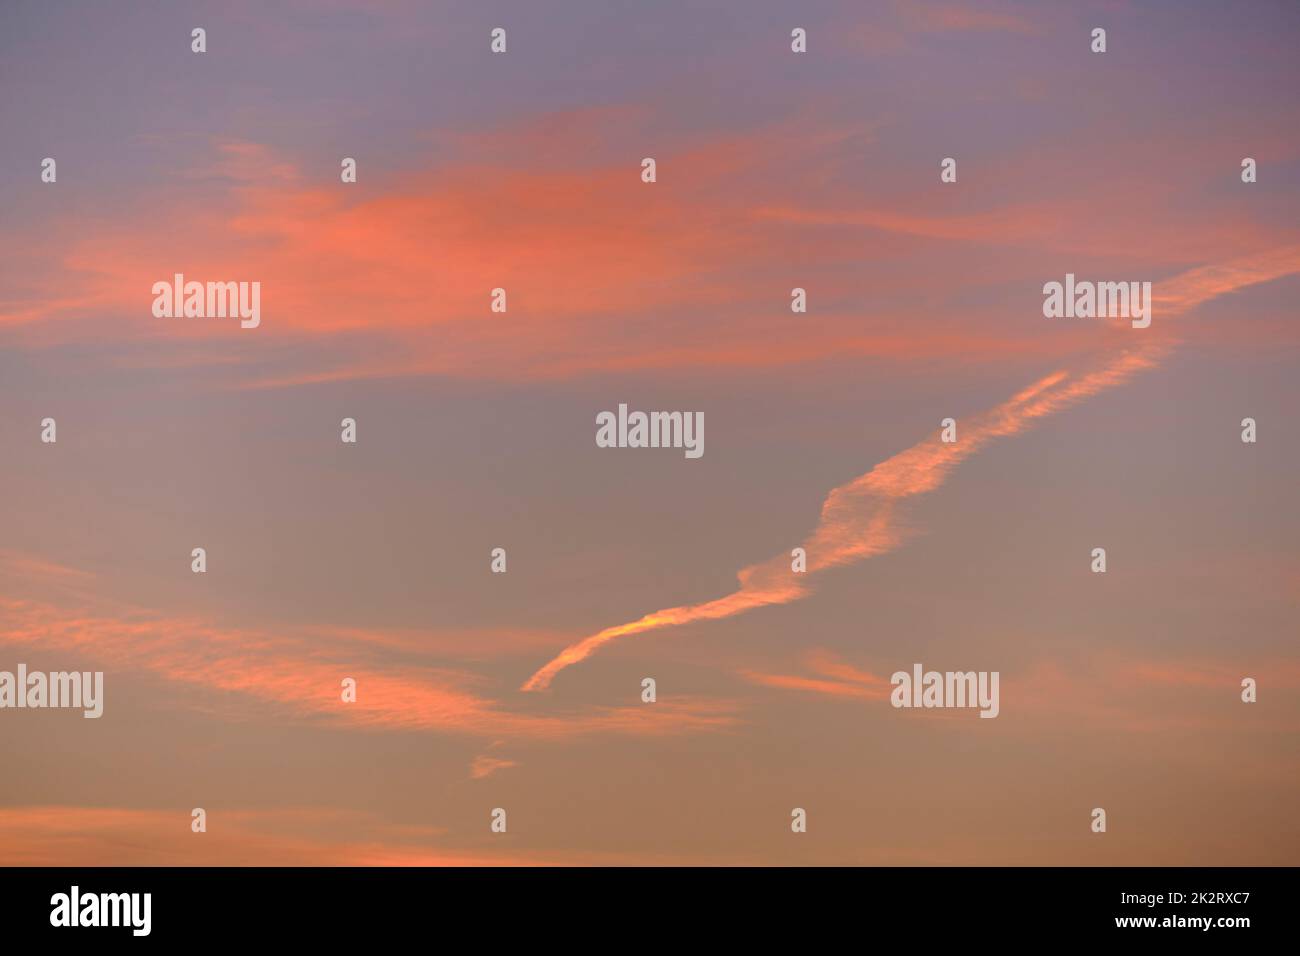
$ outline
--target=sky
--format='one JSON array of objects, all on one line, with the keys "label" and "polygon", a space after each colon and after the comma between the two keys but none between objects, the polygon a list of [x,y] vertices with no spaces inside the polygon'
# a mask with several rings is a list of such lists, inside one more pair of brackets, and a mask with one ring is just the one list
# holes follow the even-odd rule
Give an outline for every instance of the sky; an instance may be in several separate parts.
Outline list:
[{"label": "sky", "polygon": [[[0,708],[0,865],[1293,865],[1298,861],[1300,520],[1297,515],[1300,247],[1300,11],[1294,4],[830,2],[343,2],[47,4],[17,0],[0,9],[0,670],[103,671],[105,712]],[[891,674],[925,669],[1000,673],[1000,714],[891,707]],[[1044,283],[1082,280],[1152,282],[1152,322],[1043,316]],[[598,447],[596,415],[619,408],[703,413],[705,451]],[[262,321],[154,316],[154,282],[259,281]]]}]

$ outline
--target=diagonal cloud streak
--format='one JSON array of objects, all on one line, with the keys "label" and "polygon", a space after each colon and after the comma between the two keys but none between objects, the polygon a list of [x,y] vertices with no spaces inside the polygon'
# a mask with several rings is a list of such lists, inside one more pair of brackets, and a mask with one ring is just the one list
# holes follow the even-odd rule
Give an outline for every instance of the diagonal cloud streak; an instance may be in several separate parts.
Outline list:
[{"label": "diagonal cloud streak", "polygon": [[[758,607],[795,602],[812,592],[805,580],[817,572],[853,563],[897,549],[907,535],[897,517],[901,501],[937,489],[956,466],[993,440],[1021,433],[1038,420],[1123,383],[1141,371],[1155,367],[1176,342],[1172,337],[1143,336],[1139,344],[1124,349],[1094,368],[1078,371],[1060,370],[1045,376],[999,405],[964,423],[960,442],[947,444],[932,436],[882,462],[863,475],[831,491],[823,504],[818,524],[802,545],[808,556],[808,574],[794,576],[786,553],[738,572],[739,588],[729,595],[708,602],[660,609],[633,621],[603,629],[565,648],[521,685],[524,691],[545,690],[560,671],[587,658],[603,645],[623,637],[700,621],[727,618]],[[1177,316],[1206,301],[1241,288],[1300,271],[1300,246],[1288,246],[1268,253],[1191,270],[1161,283],[1154,293],[1155,313],[1163,320]]]}]

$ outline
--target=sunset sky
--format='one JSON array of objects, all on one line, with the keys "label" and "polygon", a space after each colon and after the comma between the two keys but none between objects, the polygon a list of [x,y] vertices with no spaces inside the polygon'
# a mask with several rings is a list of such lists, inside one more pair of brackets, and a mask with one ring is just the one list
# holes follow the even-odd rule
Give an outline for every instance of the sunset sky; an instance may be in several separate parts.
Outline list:
[{"label": "sunset sky", "polygon": [[[0,710],[0,865],[535,864],[1294,864],[1300,861],[1299,509],[1300,7],[1292,3],[631,2],[501,2],[17,3],[0,4],[0,669],[104,671],[104,717],[67,710]],[[1001,672],[1001,715],[890,707],[890,674],[925,668]],[[1043,285],[1070,273],[1084,280],[1153,282],[1153,323],[1043,317]],[[596,447],[596,414],[619,407],[704,412],[706,453]],[[186,279],[261,282],[261,323],[153,316],[153,283]],[[808,574],[790,572],[793,547],[808,549]],[[1089,832],[1092,808],[1107,809],[1107,833]],[[492,28],[508,31],[507,53],[489,52]],[[357,159],[357,183],[340,182],[342,157]],[[791,313],[792,288],[807,289],[808,313]],[[792,28],[807,29],[808,53],[790,51]],[[1107,29],[1107,52],[1089,52],[1092,28]],[[1242,678],[1258,680],[1258,703],[1241,702]],[[957,183],[939,182],[944,157],[957,159]],[[343,418],[357,420],[357,444],[339,441]],[[494,287],[508,290],[508,312],[489,310]],[[807,809],[808,832],[790,832],[794,807]],[[508,811],[508,833],[489,832],[496,807]],[[508,573],[490,572],[495,547],[507,549]],[[1257,160],[1258,182],[1241,182],[1242,158]],[[191,573],[194,547],[207,549],[208,572]],[[207,30],[207,53],[191,52],[192,28]],[[1240,441],[1244,417],[1258,421],[1258,442]],[[340,700],[342,678],[357,679],[357,702]],[[57,159],[57,183],[41,182],[43,158]]]}]

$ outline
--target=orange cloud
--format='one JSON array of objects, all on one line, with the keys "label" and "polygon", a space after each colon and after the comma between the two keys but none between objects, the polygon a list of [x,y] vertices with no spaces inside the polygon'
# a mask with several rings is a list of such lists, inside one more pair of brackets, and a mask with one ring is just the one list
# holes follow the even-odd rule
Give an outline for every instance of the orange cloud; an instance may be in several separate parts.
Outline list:
[{"label": "orange cloud", "polygon": [[499,758],[484,754],[475,757],[472,763],[470,775],[472,779],[483,779],[500,769],[506,769],[517,765],[515,761],[503,758]]},{"label": "orange cloud", "polygon": [[[939,488],[954,467],[995,439],[1015,435],[1041,419],[1100,392],[1122,384],[1138,372],[1154,367],[1173,343],[1164,323],[1198,304],[1243,287],[1300,271],[1300,246],[1291,246],[1263,256],[1197,269],[1163,283],[1154,292],[1153,326],[1161,335],[1140,336],[1095,370],[1062,370],[1046,375],[998,406],[961,424],[959,442],[942,444],[935,435],[882,462],[853,481],[832,490],[823,503],[819,523],[802,545],[808,556],[808,575],[893,551],[907,536],[896,514],[901,501]],[[609,627],[570,645],[537,671],[522,686],[529,691],[546,689],[560,671],[587,658],[603,645],[620,638],[672,626],[728,617],[766,605],[790,603],[810,593],[805,576],[791,572],[789,554],[783,553],[766,562],[739,571],[740,588],[731,594],[710,602],[662,609],[627,623]]]},{"label": "orange cloud", "polygon": [[[1161,658],[1133,658],[1120,651],[1091,649],[1088,654],[1038,660],[1014,672],[1000,672],[1001,724],[1038,732],[1045,724],[1092,727],[1110,732],[1144,733],[1186,730],[1213,731],[1229,727],[1227,716],[1240,706],[1241,678],[1255,677],[1264,693],[1278,702],[1268,711],[1236,711],[1243,716],[1259,715],[1272,730],[1300,728],[1291,692],[1300,686],[1300,662],[1273,657],[1257,658],[1246,668],[1240,661],[1224,661],[1202,657],[1184,661]],[[805,657],[805,666],[817,676],[778,674],[741,670],[741,676],[756,685],[825,696],[887,701],[893,688],[888,679],[853,666],[824,651],[814,651]],[[916,712],[930,719],[963,718],[960,710],[936,709]],[[881,666],[890,673],[901,665],[896,661]],[[954,725],[971,726],[956,719]]]},{"label": "orange cloud", "polygon": [[6,573],[19,577],[80,583],[91,581],[95,577],[92,573],[44,560],[38,557],[13,551],[0,550],[0,562]]},{"label": "orange cloud", "polygon": [[[482,693],[484,680],[468,672],[446,668],[406,666],[393,669],[369,663],[364,647],[348,652],[320,641],[329,634],[291,636],[250,629],[222,628],[192,618],[167,618],[136,609],[109,616],[50,604],[0,597],[0,643],[73,653],[100,663],[110,671],[141,673],[200,690],[230,692],[265,703],[298,718],[330,719],[351,727],[521,737],[554,741],[583,735],[609,733],[654,736],[725,729],[736,723],[735,707],[730,702],[682,697],[653,706],[597,707],[585,711],[531,712],[507,710]],[[357,681],[357,701],[343,703],[341,681],[349,676]],[[241,704],[236,713],[246,712],[249,704]]]},{"label": "orange cloud", "polygon": [[0,866],[452,866],[564,864],[565,860],[508,853],[440,848],[431,842],[443,833],[439,828],[393,825],[371,814],[313,807],[260,810],[207,808],[209,830],[200,834],[192,833],[190,808],[154,809],[54,806],[0,807]]},{"label": "orange cloud", "polygon": [[823,676],[813,677],[768,674],[746,670],[741,672],[746,679],[756,684],[782,689],[805,691],[833,696],[857,697],[874,700],[887,699],[892,689],[888,678],[871,674],[842,661],[829,652],[817,649],[808,655],[806,662],[810,669]]},{"label": "orange cloud", "polygon": [[[663,150],[660,183],[643,185],[635,162],[594,164],[569,155],[548,163],[558,137],[573,152],[642,116],[636,106],[559,113],[487,135],[449,137],[460,159],[440,168],[351,185],[314,180],[261,144],[223,140],[186,172],[134,202],[144,220],[169,223],[165,232],[132,222],[49,221],[9,252],[32,259],[21,289],[0,303],[0,324],[22,345],[130,341],[132,367],[214,366],[236,387],[278,387],[370,377],[440,374],[468,377],[542,378],[643,368],[707,366],[760,367],[855,355],[898,358],[1052,356],[1059,359],[1108,345],[1102,330],[1079,325],[1054,335],[1001,334],[938,315],[918,324],[889,307],[870,313],[819,307],[817,322],[791,323],[783,312],[788,286],[767,287],[766,276],[895,252],[898,236],[993,245],[1115,249],[1116,237],[1090,229],[1062,235],[1061,221],[1090,222],[1090,197],[1021,203],[980,212],[957,211],[926,193],[893,198],[894,208],[844,208],[842,196],[818,206],[780,205],[753,184],[779,177],[795,152],[816,170],[871,131],[795,121],[785,127]],[[237,279],[262,283],[262,326],[250,331],[219,320],[156,319],[150,313],[152,283],[178,272],[192,279]],[[900,298],[914,297],[916,275],[878,277]],[[489,312],[490,291],[507,291],[508,313]],[[846,281],[826,275],[816,288],[823,301]],[[529,165],[502,166],[499,156],[535,157]],[[1153,245],[1149,236],[1132,237],[1145,250]]]},{"label": "orange cloud", "polygon": [[[26,300],[6,303],[0,321],[15,324],[77,312],[115,310],[138,318],[130,324],[138,335],[206,338],[230,332],[218,321],[157,320],[149,313],[151,283],[181,272],[198,279],[237,277],[262,282],[266,336],[382,331],[421,345],[427,368],[487,371],[500,362],[518,361],[557,340],[577,352],[610,311],[634,306],[640,311],[689,304],[706,308],[724,294],[701,277],[748,244],[742,221],[699,223],[692,200],[744,159],[743,144],[721,142],[659,160],[690,168],[696,183],[689,191],[667,185],[652,190],[640,182],[638,164],[594,169],[492,168],[479,164],[410,175],[375,193],[362,178],[356,189],[309,184],[297,169],[256,143],[218,142],[215,157],[184,175],[189,178],[222,183],[229,201],[205,206],[190,193],[144,197],[149,213],[170,223],[166,235],[127,224],[82,235],[70,243],[59,285],[75,282],[82,295],[53,297],[44,290]],[[504,317],[488,311],[490,290],[507,287],[510,310]],[[530,142],[530,127],[512,133],[516,146]],[[183,217],[168,207],[173,202],[187,206]]]},{"label": "orange cloud", "polygon": [[1184,730],[1214,732],[1230,728],[1229,715],[1262,719],[1271,728],[1295,732],[1300,726],[1288,692],[1283,710],[1241,703],[1241,678],[1252,675],[1273,693],[1293,690],[1300,685],[1300,668],[1294,661],[1272,658],[1254,661],[1254,666],[1243,670],[1241,664],[1204,658],[1183,662],[1167,659],[1133,658],[1116,651],[1094,651],[1064,659],[1039,661],[1020,672],[1002,675],[1002,717],[1013,722],[1024,716],[1038,726],[1047,721],[1131,733],[1145,733]]}]

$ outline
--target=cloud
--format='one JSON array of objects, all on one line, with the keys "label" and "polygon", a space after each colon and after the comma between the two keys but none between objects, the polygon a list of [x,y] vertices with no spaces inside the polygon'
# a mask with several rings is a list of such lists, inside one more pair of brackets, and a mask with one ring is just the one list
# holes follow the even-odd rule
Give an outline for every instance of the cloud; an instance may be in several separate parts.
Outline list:
[{"label": "cloud", "polygon": [[[197,835],[190,830],[192,808],[135,808],[53,805],[0,806],[0,866],[340,866],[363,867],[594,866],[625,865],[629,857],[616,851],[531,851],[512,848],[446,845],[449,832],[438,826],[396,823],[366,811],[309,806],[263,809],[207,807],[208,831]],[[644,865],[762,863],[758,856],[717,858],[695,847],[689,857],[669,850],[638,852],[636,859]]]},{"label": "cloud", "polygon": [[[142,674],[205,693],[196,699],[186,695],[189,705],[217,711],[234,720],[248,715],[256,701],[297,719],[331,720],[347,727],[554,740],[604,733],[651,736],[715,731],[735,726],[736,706],[728,701],[682,697],[652,708],[636,705],[547,712],[509,710],[486,694],[486,681],[476,674],[455,668],[375,663],[365,647],[331,644],[328,631],[287,634],[248,628],[228,628],[195,618],[168,617],[139,609],[123,609],[113,616],[90,609],[0,597],[0,645],[21,645],[62,655],[58,667],[84,669],[87,659],[105,668],[111,707],[111,685],[119,674]],[[343,703],[341,683],[346,676],[357,680],[357,700]],[[244,699],[232,703],[227,693]]]},{"label": "cloud", "polygon": [[[1095,371],[1075,376],[1063,371],[1047,375],[1006,402],[972,420],[963,422],[960,442],[941,444],[938,434],[882,462],[856,480],[832,490],[823,503],[819,523],[811,535],[800,544],[809,556],[807,576],[893,551],[907,536],[897,511],[902,500],[937,489],[956,465],[993,439],[1013,435],[1043,417],[1114,385],[1155,364],[1156,349],[1137,347]],[[561,670],[583,660],[603,645],[619,638],[666,627],[729,617],[763,606],[788,603],[807,596],[811,589],[805,578],[790,571],[790,555],[783,553],[764,563],[747,567],[738,573],[740,589],[722,598],[700,604],[662,609],[630,622],[608,628],[569,646],[525,682],[523,690],[544,690]]]},{"label": "cloud", "polygon": [[1174,342],[1164,323],[1200,303],[1250,285],[1300,271],[1300,246],[1291,246],[1260,256],[1196,269],[1161,284],[1154,292],[1153,329],[1136,331],[1131,344],[1095,368],[1079,370],[1062,369],[1044,376],[993,409],[961,423],[958,442],[942,444],[937,433],[884,461],[855,480],[832,490],[824,501],[817,527],[801,544],[808,556],[807,575],[793,574],[787,552],[738,572],[740,588],[725,597],[699,604],[665,608],[626,623],[606,628],[565,648],[524,683],[523,690],[545,690],[560,671],[582,661],[610,641],[663,628],[730,617],[763,606],[790,603],[811,593],[807,580],[819,572],[887,553],[902,544],[907,533],[899,518],[899,506],[909,498],[936,490],[959,463],[994,440],[1018,434],[1038,421],[1098,393],[1127,382],[1134,374],[1154,367]]},{"label": "cloud", "polygon": [[45,560],[35,556],[10,550],[0,550],[0,564],[6,573],[14,576],[47,581],[84,584],[94,579],[94,574],[55,562]]},{"label": "cloud", "polygon": [[[1108,344],[1101,330],[1080,325],[1051,336],[960,320],[939,308],[921,324],[906,312],[937,242],[1116,253],[1186,248],[1182,238],[1221,232],[1179,228],[1160,238],[1095,228],[1095,195],[1016,200],[973,212],[933,189],[896,190],[873,206],[843,188],[841,167],[870,143],[871,126],[797,117],[748,132],[668,137],[657,152],[662,179],[651,187],[640,182],[636,162],[594,151],[611,133],[646,121],[644,106],[620,106],[533,116],[499,130],[439,137],[452,152],[435,166],[362,179],[353,187],[312,175],[263,144],[227,139],[208,144],[173,176],[132,199],[137,219],[51,216],[0,250],[15,261],[13,291],[0,304],[0,327],[18,347],[94,346],[133,368],[206,368],[232,388],[279,388],[357,379],[429,375],[530,381],[649,368],[767,367],[849,356],[910,360],[978,354],[991,362],[1029,356],[1065,357]],[[150,312],[152,284],[180,272],[191,279],[259,281],[263,322],[255,332],[221,320],[155,319]],[[815,322],[790,320],[782,274],[814,276]],[[873,308],[852,309],[864,257],[892,263],[873,276]],[[986,175],[993,200],[1025,163],[1043,161],[1036,151]],[[797,161],[811,186],[795,195],[770,191]],[[489,312],[490,291],[507,289],[508,313]],[[1086,225],[1064,234],[1062,220]]]},{"label": "cloud", "polygon": [[910,13],[912,22],[921,29],[936,31],[977,32],[1006,32],[1029,35],[1039,32],[1030,21],[1019,15],[986,10],[971,9],[953,5],[909,5],[904,8]]},{"label": "cloud", "polygon": [[1002,678],[1002,720],[1030,722],[1025,725],[1037,733],[1045,723],[1125,733],[1153,733],[1187,731],[1210,734],[1235,732],[1231,716],[1264,721],[1271,731],[1294,732],[1300,729],[1299,716],[1290,702],[1264,710],[1240,701],[1242,677],[1253,676],[1273,692],[1292,691],[1300,684],[1300,667],[1293,661],[1271,657],[1256,658],[1244,669],[1240,661],[1219,660],[1203,656],[1182,660],[1136,656],[1128,651],[1091,649],[1088,653],[1040,660]]},{"label": "cloud", "polygon": [[483,779],[499,770],[505,769],[518,765],[515,761],[483,754],[476,756],[471,764],[470,779]]},{"label": "cloud", "polygon": [[443,848],[434,842],[443,832],[435,827],[392,824],[373,814],[308,806],[269,810],[207,808],[209,831],[198,834],[191,832],[191,808],[149,809],[39,805],[0,808],[0,866],[459,866],[563,864],[554,856]]},{"label": "cloud", "polygon": [[[1202,656],[1182,660],[1135,655],[1126,649],[1090,648],[1087,653],[1039,658],[1011,671],[1000,671],[1001,727],[1011,726],[1038,735],[1046,725],[1073,728],[1085,725],[1099,731],[1129,733],[1162,733],[1168,731],[1233,731],[1228,715],[1232,707],[1240,707],[1241,678],[1254,676],[1271,695],[1282,694],[1286,702],[1281,707],[1259,715],[1273,731],[1298,728],[1296,708],[1289,703],[1290,693],[1300,686],[1300,663],[1271,656],[1254,658],[1247,667],[1240,659],[1223,660]],[[876,660],[881,676],[847,663],[825,650],[807,653],[802,663],[811,674],[775,674],[743,669],[739,674],[754,685],[833,698],[854,698],[876,702],[887,702],[893,689],[887,674],[910,669],[910,662]],[[965,715],[961,709],[939,708],[914,712],[932,719],[960,718],[952,725],[959,726]],[[1254,712],[1238,711],[1243,716],[1254,716]]]},{"label": "cloud", "polygon": [[[30,330],[32,341],[82,341],[97,333],[89,314],[109,311],[127,317],[114,328],[143,342],[220,339],[231,331],[219,321],[156,320],[150,313],[152,283],[182,271],[188,278],[260,281],[263,289],[263,339],[358,335],[393,339],[394,350],[374,349],[346,370],[353,375],[444,371],[472,375],[583,356],[595,366],[613,349],[605,317],[612,311],[709,307],[725,299],[725,289],[706,277],[747,246],[775,248],[749,238],[744,213],[718,196],[698,205],[746,156],[747,142],[724,140],[662,152],[660,163],[691,169],[689,184],[652,189],[640,182],[637,162],[576,169],[571,164],[500,166],[472,157],[458,166],[417,171],[372,184],[363,176],[356,188],[308,181],[299,169],[260,144],[221,140],[181,178],[206,183],[208,192],[159,189],[138,198],[141,218],[170,224],[165,234],[136,222],[58,223],[43,232],[62,264],[28,294],[0,306],[0,324],[27,325],[40,320],[67,328]],[[486,139],[526,150],[538,135],[533,122]],[[509,316],[491,314],[488,295],[497,286],[508,291]],[[306,372],[307,380],[346,373],[319,367]]]},{"label": "cloud", "polygon": [[842,661],[829,651],[816,650],[807,654],[805,665],[820,676],[816,677],[762,673],[750,670],[741,670],[742,677],[753,683],[773,688],[802,691],[837,697],[853,697],[874,700],[888,699],[891,689],[889,679],[862,670]]}]

